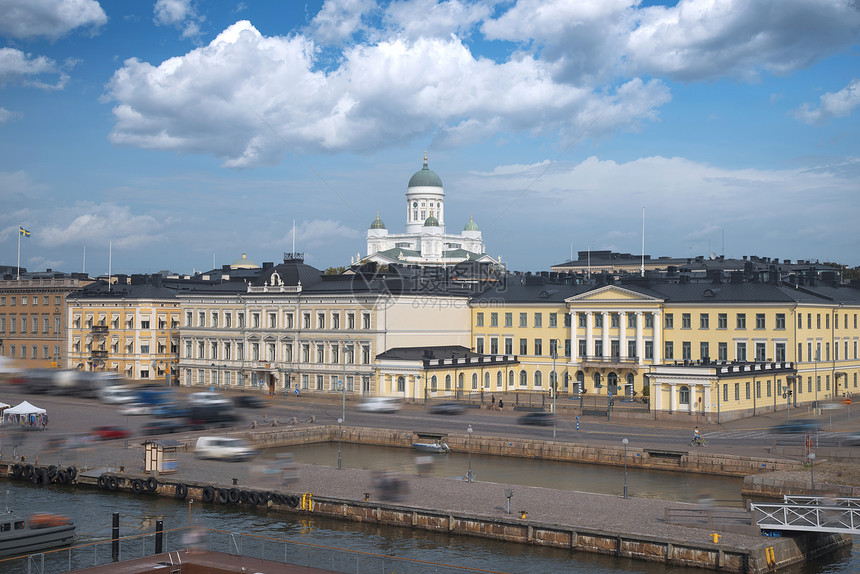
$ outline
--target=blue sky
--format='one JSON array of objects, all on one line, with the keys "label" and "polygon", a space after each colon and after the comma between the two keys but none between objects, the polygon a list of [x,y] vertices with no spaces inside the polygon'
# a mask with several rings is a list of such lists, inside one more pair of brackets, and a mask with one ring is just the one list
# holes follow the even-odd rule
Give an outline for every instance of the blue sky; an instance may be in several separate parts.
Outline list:
[{"label": "blue sky", "polygon": [[292,225],[296,224],[296,247],[316,267],[344,265],[365,249],[365,233],[377,212],[393,233],[404,231],[403,195],[426,150],[445,187],[448,231],[459,231],[471,215],[482,229],[487,252],[517,270],[542,270],[588,248],[640,253],[643,207],[646,212],[645,251],[654,256],[751,255],[860,264],[860,8],[854,0],[795,0],[640,2],[633,0],[330,0],[323,2],[0,0],[0,264],[16,265],[19,224],[33,233],[21,245],[21,264],[32,270],[82,271],[105,274],[111,244],[113,272],[194,271],[232,262],[245,252],[254,262],[277,261],[292,248]]}]

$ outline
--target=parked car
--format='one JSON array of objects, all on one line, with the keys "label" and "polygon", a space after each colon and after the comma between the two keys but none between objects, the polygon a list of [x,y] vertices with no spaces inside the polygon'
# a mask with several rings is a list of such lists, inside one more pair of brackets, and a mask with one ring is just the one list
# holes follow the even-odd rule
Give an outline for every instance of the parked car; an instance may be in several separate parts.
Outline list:
[{"label": "parked car", "polygon": [[234,397],[233,401],[236,407],[255,408],[260,408],[264,406],[265,402],[256,395],[248,394],[242,394]]},{"label": "parked car", "polygon": [[370,397],[361,402],[357,407],[358,411],[369,412],[392,413],[398,411],[401,407],[401,401],[394,397]]},{"label": "parked car", "polygon": [[427,408],[428,412],[432,414],[455,415],[462,413],[465,408],[463,404],[455,402],[445,402],[443,403],[438,403],[432,404]]},{"label": "parked car", "polygon": [[167,434],[185,431],[186,425],[177,421],[167,420],[149,421],[141,427],[141,432],[145,435],[151,436],[152,435]]},{"label": "parked car", "polygon": [[521,416],[518,420],[518,424],[527,425],[548,426],[552,426],[555,421],[555,414],[544,412],[531,412]]},{"label": "parked car", "polygon": [[100,440],[123,439],[129,438],[131,435],[127,428],[119,426],[97,426],[92,429],[91,434]]},{"label": "parked car", "polygon": [[221,460],[238,461],[246,461],[256,456],[258,452],[247,445],[242,439],[227,437],[205,436],[198,438],[195,449],[197,457]]},{"label": "parked car", "polygon": [[811,433],[817,431],[821,426],[819,422],[811,419],[797,419],[785,422],[772,427],[771,432],[774,433],[784,434],[791,433]]}]

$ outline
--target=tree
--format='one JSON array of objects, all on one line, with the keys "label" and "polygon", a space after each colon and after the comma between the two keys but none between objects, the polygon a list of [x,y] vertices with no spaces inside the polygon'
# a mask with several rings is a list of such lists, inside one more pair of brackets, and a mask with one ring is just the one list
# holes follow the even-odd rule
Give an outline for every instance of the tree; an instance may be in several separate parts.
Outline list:
[{"label": "tree", "polygon": [[338,275],[343,274],[346,270],[347,269],[343,266],[338,266],[340,267],[330,267],[326,269],[325,268],[324,274],[327,275]]}]

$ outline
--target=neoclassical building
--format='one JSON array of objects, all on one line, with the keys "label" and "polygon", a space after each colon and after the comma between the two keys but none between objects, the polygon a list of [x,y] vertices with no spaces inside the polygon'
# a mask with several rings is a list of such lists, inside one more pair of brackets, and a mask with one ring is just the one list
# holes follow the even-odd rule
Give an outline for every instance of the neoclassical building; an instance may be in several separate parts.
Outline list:
[{"label": "neoclassical building", "polygon": [[379,216],[372,222],[367,233],[367,255],[360,261],[387,265],[391,264],[433,266],[449,266],[465,261],[485,262],[500,265],[499,261],[485,253],[481,232],[476,222],[470,217],[461,234],[446,233],[445,224],[445,194],[441,179],[434,171],[430,170],[425,155],[423,167],[410,178],[405,196],[406,218],[405,233],[390,233]]}]

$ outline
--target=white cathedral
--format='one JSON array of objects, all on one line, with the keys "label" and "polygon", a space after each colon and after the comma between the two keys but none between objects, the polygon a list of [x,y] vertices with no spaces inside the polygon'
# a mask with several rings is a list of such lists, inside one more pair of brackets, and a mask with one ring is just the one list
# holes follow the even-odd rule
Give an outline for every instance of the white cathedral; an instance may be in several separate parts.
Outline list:
[{"label": "white cathedral", "polygon": [[367,233],[367,255],[360,261],[365,262],[371,261],[381,264],[398,264],[428,266],[440,266],[453,265],[465,261],[485,262],[501,266],[500,259],[495,259],[485,253],[481,232],[472,218],[466,223],[461,235],[445,233],[444,189],[440,177],[428,167],[427,158],[425,154],[423,167],[410,178],[406,194],[406,232],[401,234],[390,234],[379,216],[372,222]]}]

